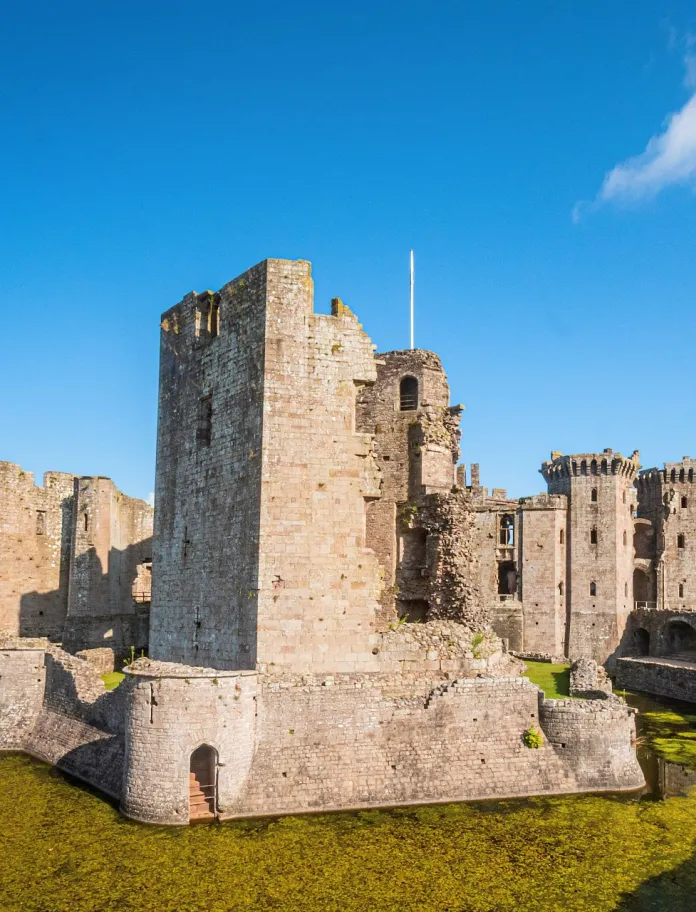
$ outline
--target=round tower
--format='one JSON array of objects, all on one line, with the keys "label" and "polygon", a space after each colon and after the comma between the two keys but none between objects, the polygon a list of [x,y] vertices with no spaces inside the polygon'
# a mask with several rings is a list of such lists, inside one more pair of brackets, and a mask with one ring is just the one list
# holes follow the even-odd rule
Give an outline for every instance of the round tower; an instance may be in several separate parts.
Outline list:
[{"label": "round tower", "polygon": [[628,615],[633,608],[633,524],[636,507],[635,478],[640,467],[638,450],[627,458],[609,448],[599,453],[565,455],[554,452],[551,459],[542,465],[541,472],[548,485],[549,494],[566,494],[569,502],[566,552],[568,588],[566,602],[566,653],[570,657],[590,656],[600,662],[610,660],[621,639]]}]

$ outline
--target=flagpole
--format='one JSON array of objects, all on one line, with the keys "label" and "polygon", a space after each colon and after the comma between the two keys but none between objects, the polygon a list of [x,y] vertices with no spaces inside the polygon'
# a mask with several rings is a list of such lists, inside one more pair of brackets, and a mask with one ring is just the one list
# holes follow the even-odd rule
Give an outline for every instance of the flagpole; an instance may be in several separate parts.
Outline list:
[{"label": "flagpole", "polygon": [[412,249],[410,252],[410,347],[412,351],[414,348],[414,281],[415,277],[414,264],[414,252]]}]

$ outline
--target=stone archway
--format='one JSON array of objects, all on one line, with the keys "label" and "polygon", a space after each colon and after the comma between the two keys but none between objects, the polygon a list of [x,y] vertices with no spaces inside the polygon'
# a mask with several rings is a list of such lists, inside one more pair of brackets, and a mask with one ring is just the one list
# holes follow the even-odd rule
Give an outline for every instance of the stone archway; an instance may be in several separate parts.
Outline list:
[{"label": "stone archway", "polygon": [[693,653],[696,657],[696,630],[687,622],[680,620],[673,620],[667,624],[664,632],[664,636],[668,654],[687,653]]},{"label": "stone archway", "polygon": [[195,749],[192,753],[190,759],[189,786],[189,820],[213,819],[216,815],[217,767],[217,751],[211,746],[204,744]]},{"label": "stone archway", "polygon": [[634,646],[636,654],[642,656],[648,656],[650,653],[650,633],[644,628],[640,627],[635,629],[633,634]]}]

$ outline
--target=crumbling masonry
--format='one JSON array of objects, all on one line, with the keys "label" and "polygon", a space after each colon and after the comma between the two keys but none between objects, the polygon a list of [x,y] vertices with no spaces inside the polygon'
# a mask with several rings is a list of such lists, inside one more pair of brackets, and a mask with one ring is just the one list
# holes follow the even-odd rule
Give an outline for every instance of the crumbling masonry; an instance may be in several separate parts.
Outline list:
[{"label": "crumbling masonry", "polygon": [[[568,571],[556,555],[549,569],[534,552],[534,538],[551,552],[560,528],[568,531],[568,485],[524,508],[494,491],[494,504],[458,470],[460,406],[450,406],[448,384],[437,355],[422,351],[376,354],[352,310],[335,298],[330,315],[314,314],[310,265],[304,261],[266,260],[215,292],[191,293],[162,316],[156,494],[148,657],[129,666],[125,682],[111,694],[102,693],[90,664],[38,639],[6,639],[0,650],[0,747],[23,749],[66,768],[120,798],[123,813],[142,821],[183,824],[193,817],[238,816],[590,790],[639,788],[644,782],[635,757],[633,714],[618,698],[550,702],[527,680],[490,626],[502,619],[490,579],[518,583],[517,540],[526,541],[529,574],[542,589]],[[531,592],[510,616],[533,605],[555,645],[567,637],[554,595],[536,605]],[[592,649],[618,634],[618,609],[605,603],[601,631],[593,635],[590,620],[578,627],[578,641]],[[624,483],[604,481],[606,501],[620,496]],[[529,728],[544,733],[540,749],[525,746]],[[618,588],[624,564],[610,561]],[[88,596],[75,615],[90,617]],[[518,509],[527,525],[517,533]],[[496,530],[492,550],[485,529]],[[101,600],[111,588],[94,586]]]}]

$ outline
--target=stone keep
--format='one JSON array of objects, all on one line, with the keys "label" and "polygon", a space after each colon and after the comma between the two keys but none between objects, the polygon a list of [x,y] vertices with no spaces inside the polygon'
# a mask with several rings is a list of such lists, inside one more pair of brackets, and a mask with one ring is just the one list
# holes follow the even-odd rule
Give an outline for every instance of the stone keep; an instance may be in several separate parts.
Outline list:
[{"label": "stone keep", "polygon": [[588,656],[602,662],[607,660],[620,643],[633,602],[633,518],[636,507],[636,493],[633,486],[639,467],[639,455],[636,450],[629,459],[608,449],[599,454],[556,455],[542,466],[541,471],[548,485],[549,495],[566,495],[569,505],[567,540],[567,593],[568,607],[567,654],[571,657]]},{"label": "stone keep", "polygon": [[361,386],[377,378],[371,342],[353,314],[337,300],[330,316],[314,314],[310,264],[304,261],[266,260],[215,293],[190,294],[162,316],[153,578],[150,653],[156,659],[224,669],[248,669],[271,664],[293,670],[367,671],[377,667],[371,637],[380,582],[377,561],[365,542],[366,503],[380,495],[370,436],[355,430],[356,396]]}]

